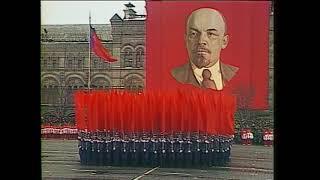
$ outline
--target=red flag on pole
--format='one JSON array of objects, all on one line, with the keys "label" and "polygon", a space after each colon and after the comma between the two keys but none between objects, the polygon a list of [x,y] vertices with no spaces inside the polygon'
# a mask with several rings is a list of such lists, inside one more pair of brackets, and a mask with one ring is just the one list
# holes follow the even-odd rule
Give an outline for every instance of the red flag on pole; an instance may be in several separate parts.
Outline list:
[{"label": "red flag on pole", "polygon": [[92,50],[95,54],[96,55],[101,58],[108,62],[113,62],[118,60],[114,58],[103,45],[101,42],[101,41],[97,35],[94,28],[90,25],[91,32],[90,41],[91,39],[90,44]]}]

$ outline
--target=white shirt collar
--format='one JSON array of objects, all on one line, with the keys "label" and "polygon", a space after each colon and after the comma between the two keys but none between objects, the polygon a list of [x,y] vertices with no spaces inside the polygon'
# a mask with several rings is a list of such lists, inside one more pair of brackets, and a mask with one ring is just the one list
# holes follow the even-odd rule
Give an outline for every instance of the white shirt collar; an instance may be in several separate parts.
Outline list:
[{"label": "white shirt collar", "polygon": [[[191,65],[192,68],[195,76],[198,82],[201,84],[202,80],[203,80],[202,73],[204,69],[208,69],[212,74],[221,74],[220,67],[220,60],[218,60],[214,65],[208,68],[202,68],[200,69],[195,66],[192,61],[190,61]],[[210,80],[214,80],[214,76],[211,76]]]}]

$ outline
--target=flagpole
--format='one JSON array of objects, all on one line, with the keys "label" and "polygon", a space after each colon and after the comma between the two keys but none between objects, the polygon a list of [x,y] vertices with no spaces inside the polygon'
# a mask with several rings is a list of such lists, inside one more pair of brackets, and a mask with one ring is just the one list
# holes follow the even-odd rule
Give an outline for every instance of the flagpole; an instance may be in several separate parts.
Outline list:
[{"label": "flagpole", "polygon": [[88,84],[88,89],[90,93],[91,79],[91,13],[89,10],[89,62],[88,60],[89,64],[89,69]]}]

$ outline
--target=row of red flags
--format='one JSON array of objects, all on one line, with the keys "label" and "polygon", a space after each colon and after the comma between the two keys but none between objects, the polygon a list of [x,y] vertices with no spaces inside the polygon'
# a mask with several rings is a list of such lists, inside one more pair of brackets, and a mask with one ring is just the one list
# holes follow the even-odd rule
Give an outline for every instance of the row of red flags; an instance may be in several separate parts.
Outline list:
[{"label": "row of red flags", "polygon": [[91,132],[98,131],[116,131],[122,133],[142,132],[163,133],[192,132],[197,132],[215,135],[234,135],[234,125],[235,99],[232,95],[228,94],[223,91],[202,90],[192,91],[183,90],[166,92],[156,91],[151,91],[140,93],[134,93],[120,90],[98,91],[96,90],[89,93],[84,91],[79,91],[75,93],[75,101],[76,125],[79,130],[87,130]]}]

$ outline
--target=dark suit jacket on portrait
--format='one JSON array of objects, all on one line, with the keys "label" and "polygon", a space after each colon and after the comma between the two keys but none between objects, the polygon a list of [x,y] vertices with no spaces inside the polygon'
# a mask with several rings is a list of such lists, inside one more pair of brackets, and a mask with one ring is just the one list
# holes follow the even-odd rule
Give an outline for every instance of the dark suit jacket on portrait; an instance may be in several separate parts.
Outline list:
[{"label": "dark suit jacket on portrait", "polygon": [[[181,66],[172,69],[171,74],[179,83],[186,84],[191,84],[193,85],[201,88],[202,87],[200,83],[197,80],[195,76],[191,66],[190,63],[188,63]],[[220,71],[221,69],[223,88],[235,75],[239,68],[234,66],[225,64],[221,62],[220,63]]]}]

